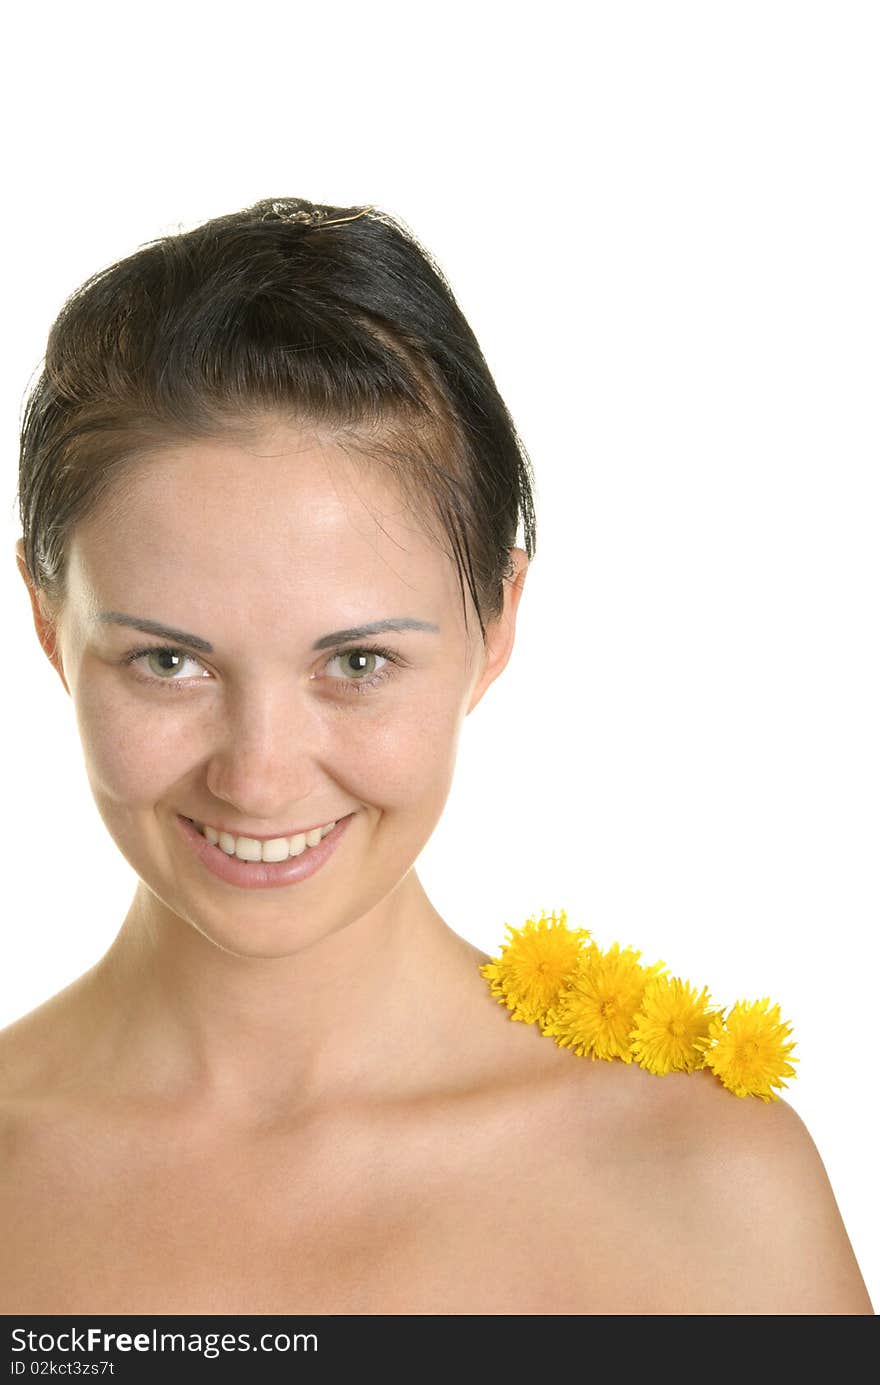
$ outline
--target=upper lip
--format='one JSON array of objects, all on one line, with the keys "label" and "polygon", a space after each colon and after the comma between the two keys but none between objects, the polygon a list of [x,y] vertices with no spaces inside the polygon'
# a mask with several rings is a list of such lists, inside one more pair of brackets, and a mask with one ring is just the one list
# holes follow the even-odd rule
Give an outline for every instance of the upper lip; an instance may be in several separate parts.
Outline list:
[{"label": "upper lip", "polygon": [[219,833],[226,833],[234,837],[245,837],[259,841],[267,841],[304,835],[318,827],[324,827],[330,822],[338,822],[346,814],[334,819],[327,819],[317,823],[310,827],[293,829],[289,831],[275,832],[271,834],[264,834],[221,826],[203,818],[189,818],[190,821],[202,826],[210,825]]}]

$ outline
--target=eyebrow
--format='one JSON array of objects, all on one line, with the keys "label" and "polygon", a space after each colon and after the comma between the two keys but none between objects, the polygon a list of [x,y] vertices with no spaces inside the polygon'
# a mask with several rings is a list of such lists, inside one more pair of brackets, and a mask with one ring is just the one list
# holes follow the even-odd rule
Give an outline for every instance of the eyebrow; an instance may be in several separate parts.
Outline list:
[{"label": "eyebrow", "polygon": [[388,631],[418,630],[439,633],[439,625],[412,617],[396,617],[382,619],[366,624],[336,631],[323,636],[313,644],[312,649],[318,651],[340,643],[347,643],[368,636]]},{"label": "eyebrow", "polygon": [[[329,633],[321,637],[313,644],[312,649],[316,651],[372,635],[389,631],[419,630],[439,633],[439,625],[412,617],[392,617]],[[153,620],[107,610],[96,617],[99,622],[124,625],[206,653],[213,653],[213,645],[202,637],[165,625]]]}]

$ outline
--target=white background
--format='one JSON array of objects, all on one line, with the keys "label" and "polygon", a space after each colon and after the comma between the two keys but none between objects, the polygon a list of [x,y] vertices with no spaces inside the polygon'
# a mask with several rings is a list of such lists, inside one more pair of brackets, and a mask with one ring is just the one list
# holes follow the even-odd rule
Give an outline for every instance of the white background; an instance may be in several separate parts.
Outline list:
[{"label": "white background", "polygon": [[91,965],[115,936],[135,881],[99,819],[87,786],[72,708],[37,644],[14,559],[17,434],[22,400],[61,302],[88,274],[154,237],[274,195],[383,206],[407,222],[446,272],[532,457],[538,480],[538,550],[526,586],[514,659],[465,726],[456,787],[419,867],[430,896],[452,926],[490,952],[533,910],[563,907],[603,945],[630,942],[727,1002],[770,995],[794,1024],[801,1069],[786,1094],[817,1141],[875,1305],[880,1301],[875,1115],[878,881],[878,324],[880,309],[878,166],[880,19],[873,3],[687,3],[393,5],[201,5],[43,7],[14,18],[2,96],[7,192],[3,252],[2,487],[5,758],[2,803],[7,869],[3,895],[0,1025],[29,1010]]}]

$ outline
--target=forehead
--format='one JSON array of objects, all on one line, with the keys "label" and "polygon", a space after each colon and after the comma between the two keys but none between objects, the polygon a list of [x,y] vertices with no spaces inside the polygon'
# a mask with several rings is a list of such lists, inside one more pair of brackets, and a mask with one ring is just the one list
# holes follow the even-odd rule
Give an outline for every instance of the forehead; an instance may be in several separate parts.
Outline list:
[{"label": "forehead", "polygon": [[127,598],[149,606],[179,595],[182,587],[194,595],[245,599],[271,610],[332,594],[361,611],[365,597],[398,603],[405,597],[444,606],[461,599],[453,562],[405,500],[387,469],[378,462],[354,456],[313,433],[278,426],[246,442],[225,438],[175,445],[137,462],[89,519],[76,527],[69,548],[68,595],[107,600],[123,589]]}]

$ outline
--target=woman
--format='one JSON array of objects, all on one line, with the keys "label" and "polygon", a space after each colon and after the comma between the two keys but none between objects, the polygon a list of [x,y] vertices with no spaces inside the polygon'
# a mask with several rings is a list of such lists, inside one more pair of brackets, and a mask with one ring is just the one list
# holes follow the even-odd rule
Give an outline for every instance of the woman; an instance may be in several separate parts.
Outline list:
[{"label": "woman", "polygon": [[4,1159],[1,1295],[5,1313],[862,1314],[872,1310],[819,1155],[802,1123],[786,1103],[736,1099],[708,1070],[657,1078],[636,1063],[588,1062],[504,1015],[480,970],[490,961],[436,912],[414,868],[449,795],[460,726],[507,663],[535,536],[530,465],[476,342],[440,272],[404,226],[382,212],[270,201],[152,244],[85,283],[57,319],[23,424],[18,559],[42,647],[74,702],[92,791],[106,827],[140,881],[110,949],[76,982],[0,1033]]}]

